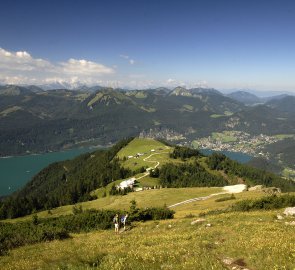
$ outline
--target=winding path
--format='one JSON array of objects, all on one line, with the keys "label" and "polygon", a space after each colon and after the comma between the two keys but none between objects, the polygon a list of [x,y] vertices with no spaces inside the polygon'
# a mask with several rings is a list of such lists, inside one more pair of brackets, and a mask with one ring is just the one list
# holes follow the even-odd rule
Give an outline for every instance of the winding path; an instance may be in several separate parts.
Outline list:
[{"label": "winding path", "polygon": [[[160,162],[158,161],[152,161],[146,160],[155,155],[167,154],[170,152],[163,152],[159,153],[155,153],[151,154],[147,157],[142,160],[146,162],[152,162],[157,164],[153,167],[153,169],[157,168],[160,164]],[[149,175],[149,172],[145,172],[147,173],[143,173],[145,174],[141,176],[136,178],[136,180],[142,179],[143,178]],[[167,145],[166,147],[165,145],[166,149],[170,149]]]}]

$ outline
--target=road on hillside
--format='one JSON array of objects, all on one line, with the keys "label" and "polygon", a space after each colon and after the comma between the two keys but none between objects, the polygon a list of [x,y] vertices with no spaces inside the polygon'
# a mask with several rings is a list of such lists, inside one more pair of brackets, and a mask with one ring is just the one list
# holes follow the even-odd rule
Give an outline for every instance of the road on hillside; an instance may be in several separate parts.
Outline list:
[{"label": "road on hillside", "polygon": [[[153,169],[157,168],[160,164],[160,162],[158,161],[152,161],[146,160],[155,155],[165,154],[167,154],[170,152],[163,152],[159,153],[154,153],[143,159],[143,161],[148,162],[152,162],[157,164],[153,167]],[[149,175],[149,172],[145,172],[147,173],[143,173],[145,174],[135,179],[137,180],[141,179]],[[165,145],[166,149],[170,149],[168,148],[170,147],[166,146]]]}]

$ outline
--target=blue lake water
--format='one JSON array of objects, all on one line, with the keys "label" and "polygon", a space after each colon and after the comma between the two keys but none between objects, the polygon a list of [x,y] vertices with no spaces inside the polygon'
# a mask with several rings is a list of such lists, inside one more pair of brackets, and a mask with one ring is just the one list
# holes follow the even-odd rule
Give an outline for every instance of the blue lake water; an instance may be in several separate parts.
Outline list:
[{"label": "blue lake water", "polygon": [[79,148],[70,150],[57,152],[47,153],[35,155],[31,155],[12,157],[0,158],[0,196],[7,195],[15,191],[24,185],[36,174],[42,169],[53,162],[71,159],[83,153],[94,151],[94,149],[84,148]]},{"label": "blue lake water", "polygon": [[[71,159],[83,153],[88,152],[94,151],[94,149],[84,148],[80,148],[71,150],[34,155],[21,156],[15,157],[0,158],[0,196],[7,195],[17,190],[24,185],[36,174],[42,169],[53,162]],[[246,154],[226,151],[221,152],[226,155],[230,158],[242,163],[248,162],[252,157]],[[210,154],[214,151],[208,149],[204,149],[201,151],[205,154]]]},{"label": "blue lake water", "polygon": [[241,163],[246,163],[252,159],[254,157],[250,155],[238,152],[222,151],[215,151],[208,149],[201,149],[201,152],[206,155],[209,155],[213,153],[214,152],[220,152],[227,156],[228,157],[233,160],[235,160]]}]

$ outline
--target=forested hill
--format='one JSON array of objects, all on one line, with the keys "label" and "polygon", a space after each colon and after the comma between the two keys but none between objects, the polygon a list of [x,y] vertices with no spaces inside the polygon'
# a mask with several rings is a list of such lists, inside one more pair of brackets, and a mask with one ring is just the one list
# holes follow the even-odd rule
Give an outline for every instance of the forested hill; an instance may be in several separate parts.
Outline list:
[{"label": "forested hill", "polygon": [[53,163],[41,171],[28,183],[19,191],[13,194],[4,200],[4,204],[0,208],[0,215],[2,218],[23,216],[42,209],[50,209],[58,206],[70,204],[83,201],[91,200],[90,192],[95,189],[106,185],[114,180],[125,178],[131,174],[130,170],[121,167],[118,159],[115,157],[118,151],[132,140],[132,138],[120,142],[108,150],[100,150],[91,153],[83,154],[72,160]]},{"label": "forested hill", "polygon": [[[56,151],[65,148],[73,147],[78,144],[87,142],[104,145],[118,141],[123,138],[134,136],[138,136],[141,132],[152,131],[156,133],[162,132],[184,140],[191,141],[201,137],[207,137],[213,132],[220,132],[226,130],[234,130],[246,132],[252,135],[259,134],[294,134],[295,121],[291,110],[294,106],[294,99],[283,100],[278,104],[273,103],[254,107],[247,106],[213,89],[205,89],[201,88],[189,89],[177,87],[171,91],[165,88],[125,91],[120,89],[102,88],[94,92],[90,91],[60,89],[45,91],[37,87],[24,87],[9,85],[0,87],[0,156],[16,155],[30,153]],[[282,108],[289,108],[283,111]]]},{"label": "forested hill", "polygon": [[[95,199],[90,191],[106,186],[115,180],[129,178],[143,172],[160,158],[159,167],[150,173],[150,177],[155,178],[162,187],[200,187],[221,186],[240,183],[245,183],[251,186],[261,184],[267,186],[275,186],[280,188],[284,191],[295,191],[295,183],[281,178],[273,174],[233,161],[221,154],[215,153],[207,157],[202,154],[197,150],[178,146],[166,146],[159,142],[148,139],[131,139],[124,140],[107,150],[99,150],[95,152],[84,154],[72,160],[54,163],[41,171],[23,188],[0,202],[0,218],[13,218],[26,215],[38,211]],[[123,152],[136,154],[139,150],[134,147],[141,142],[141,149],[145,149],[146,158],[136,159],[128,159],[126,155],[118,154]],[[163,152],[149,154],[154,144]],[[146,159],[148,155],[154,156],[151,162]]]}]

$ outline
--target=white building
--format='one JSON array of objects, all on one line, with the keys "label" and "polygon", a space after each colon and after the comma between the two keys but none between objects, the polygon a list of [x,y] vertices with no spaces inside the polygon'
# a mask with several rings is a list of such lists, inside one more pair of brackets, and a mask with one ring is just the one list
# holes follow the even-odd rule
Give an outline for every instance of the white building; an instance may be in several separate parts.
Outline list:
[{"label": "white building", "polygon": [[124,189],[128,187],[133,188],[136,179],[134,177],[129,179],[128,179],[121,182],[117,187],[119,189]]}]

